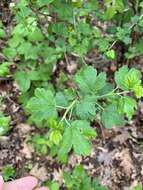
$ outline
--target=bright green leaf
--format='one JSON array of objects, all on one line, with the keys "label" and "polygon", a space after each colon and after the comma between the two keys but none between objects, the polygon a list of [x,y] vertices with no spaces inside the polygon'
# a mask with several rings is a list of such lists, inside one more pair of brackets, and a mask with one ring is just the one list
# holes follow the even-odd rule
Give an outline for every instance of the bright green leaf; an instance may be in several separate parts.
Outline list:
[{"label": "bright green leaf", "polygon": [[108,50],[106,53],[107,58],[111,59],[115,59],[115,55],[116,57],[115,52],[114,50]]},{"label": "bright green leaf", "polygon": [[60,142],[62,138],[61,132],[58,130],[53,130],[50,134],[49,138],[51,142],[52,142],[57,145],[59,145]]},{"label": "bright green leaf", "polygon": [[0,136],[3,135],[4,135],[9,131],[10,127],[10,117],[5,117],[1,112],[0,115]]},{"label": "bright green leaf", "polygon": [[0,28],[0,38],[5,38],[6,36],[5,30]]},{"label": "bright green leaf", "polygon": [[133,190],[142,190],[142,184],[140,183],[138,183],[134,188]]},{"label": "bright green leaf", "polygon": [[8,72],[9,74],[9,69],[10,63],[9,62],[5,62],[1,64],[0,65],[0,77],[4,77],[7,76]]},{"label": "bright green leaf", "polygon": [[129,70],[127,66],[124,66],[120,68],[119,71],[118,70],[115,74],[115,79],[117,86],[123,90],[127,90],[136,91],[135,89],[137,88],[141,88],[139,87],[141,84],[141,72],[138,70],[134,68],[133,68]]},{"label": "bright green leaf", "polygon": [[143,86],[139,85],[135,85],[133,88],[133,90],[135,94],[136,97],[139,98],[143,97]]},{"label": "bright green leaf", "polygon": [[136,108],[137,108],[137,103],[136,102],[133,98],[126,96],[125,97],[121,97],[119,101],[119,108],[118,108],[121,113],[125,113],[130,121],[130,119],[131,119],[134,113]]},{"label": "bright green leaf", "polygon": [[54,182],[50,185],[50,190],[59,190],[59,186],[58,183]]}]

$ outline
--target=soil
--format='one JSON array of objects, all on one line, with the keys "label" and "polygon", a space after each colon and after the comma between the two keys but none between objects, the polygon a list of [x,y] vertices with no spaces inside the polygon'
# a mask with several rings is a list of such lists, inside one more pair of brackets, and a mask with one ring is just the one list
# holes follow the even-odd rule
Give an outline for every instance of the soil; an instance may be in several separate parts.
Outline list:
[{"label": "soil", "polygon": [[[11,129],[7,136],[0,138],[0,172],[5,165],[12,165],[16,170],[17,178],[29,175],[33,175],[37,177],[41,183],[47,180],[55,179],[62,185],[63,180],[62,177],[62,171],[71,169],[78,163],[82,163],[89,174],[93,178],[97,177],[101,180],[102,184],[107,186],[111,190],[129,190],[139,181],[143,182],[143,110],[143,101],[139,101],[139,108],[134,117],[133,120],[124,127],[118,128],[114,128],[110,131],[105,129],[98,123],[93,123],[93,127],[95,127],[98,133],[98,137],[93,143],[93,148],[91,156],[85,157],[76,156],[72,152],[67,165],[61,164],[54,158],[54,159],[48,155],[46,156],[42,156],[36,153],[31,145],[27,143],[30,136],[41,132],[34,126],[29,126],[26,122],[27,119],[21,106],[18,102],[18,98],[19,92],[11,76],[7,78],[0,79],[0,95],[5,97],[5,113],[11,116],[12,119],[11,124]],[[113,74],[121,64],[114,62],[105,62],[105,60],[100,60],[97,52],[91,52],[88,56],[86,61],[92,64],[98,60],[102,63],[94,66],[100,71],[107,71],[110,80],[112,80]],[[0,2],[0,17],[5,25],[9,30],[11,22],[11,14],[8,8],[8,4]],[[138,58],[130,63],[124,62],[131,67],[135,67],[139,68],[143,71],[143,58]],[[76,60],[68,56],[68,59],[73,67],[67,68],[63,67],[65,71],[72,74],[77,69]],[[0,42],[0,51],[5,43],[6,42]],[[0,61],[5,59],[1,53],[0,55]],[[61,63],[60,61],[57,68],[61,68]]]}]

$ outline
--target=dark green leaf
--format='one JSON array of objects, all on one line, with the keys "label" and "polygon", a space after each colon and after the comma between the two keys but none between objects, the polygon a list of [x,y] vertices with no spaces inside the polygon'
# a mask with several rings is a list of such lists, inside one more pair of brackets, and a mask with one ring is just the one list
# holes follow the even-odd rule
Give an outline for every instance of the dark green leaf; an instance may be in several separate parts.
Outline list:
[{"label": "dark green leaf", "polygon": [[37,88],[35,91],[35,96],[30,99],[26,106],[26,109],[29,114],[31,114],[31,120],[35,122],[36,123],[42,123],[40,122],[45,121],[51,118],[55,118],[57,117],[56,104],[54,96],[51,90],[46,90],[42,88]]},{"label": "dark green leaf", "polygon": [[96,113],[95,102],[95,97],[93,100],[93,98],[89,96],[85,96],[84,98],[79,101],[76,105],[76,112],[77,116],[81,119],[87,119],[91,120],[95,118]]},{"label": "dark green leaf", "polygon": [[76,73],[75,80],[79,87],[82,92],[87,94],[88,93],[92,93],[90,94],[96,93],[104,87],[106,83],[106,74],[104,73],[100,73],[97,77],[97,73],[96,69],[95,69],[91,66],[87,66],[83,67],[77,74]]},{"label": "dark green leaf", "polygon": [[106,128],[111,129],[112,127],[119,126],[123,126],[125,123],[124,118],[118,111],[118,110],[116,106],[111,104],[112,105],[107,106],[103,112],[101,118],[101,119],[103,123]]}]

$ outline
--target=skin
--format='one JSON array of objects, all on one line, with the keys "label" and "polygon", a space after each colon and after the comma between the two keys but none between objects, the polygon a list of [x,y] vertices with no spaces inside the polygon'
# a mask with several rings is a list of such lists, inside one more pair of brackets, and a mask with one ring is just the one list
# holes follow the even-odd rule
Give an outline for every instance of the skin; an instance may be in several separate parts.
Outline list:
[{"label": "skin", "polygon": [[48,189],[44,187],[38,188],[34,188],[37,186],[38,182],[36,178],[32,177],[31,176],[27,177],[12,181],[13,182],[4,183],[3,179],[0,175],[0,190],[48,190]]}]

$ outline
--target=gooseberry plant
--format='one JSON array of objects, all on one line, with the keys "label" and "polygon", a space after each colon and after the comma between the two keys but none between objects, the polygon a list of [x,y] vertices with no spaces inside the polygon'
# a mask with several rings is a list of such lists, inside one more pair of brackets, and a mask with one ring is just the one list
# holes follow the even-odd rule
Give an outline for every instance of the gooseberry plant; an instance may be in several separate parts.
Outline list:
[{"label": "gooseberry plant", "polygon": [[109,129],[113,127],[119,126],[123,126],[127,120],[131,119],[137,107],[136,99],[143,97],[143,87],[141,81],[141,74],[139,70],[135,69],[130,69],[126,66],[124,66],[117,71],[114,76],[115,82],[115,87],[106,81],[106,73],[102,72],[98,74],[95,68],[91,66],[84,66],[77,72],[73,79],[75,86],[74,88],[66,89],[63,91],[56,92],[51,89],[37,88],[33,97],[32,96],[25,107],[25,109],[30,116],[29,120],[35,124],[40,127],[48,127],[49,129],[47,146],[57,148],[57,152],[58,156],[61,161],[66,161],[69,152],[73,149],[76,154],[83,155],[89,155],[91,151],[91,140],[96,137],[96,131],[91,127],[90,123],[99,118],[105,127]]},{"label": "gooseberry plant", "polygon": [[74,189],[78,190],[82,189],[85,190],[89,189],[94,190],[107,190],[107,188],[106,188],[99,183],[98,180],[92,180],[88,175],[86,171],[82,165],[77,165],[73,170],[72,172],[68,171],[70,172],[64,172],[64,177],[65,185],[67,188],[68,189],[74,190]]},{"label": "gooseberry plant", "polygon": [[[83,166],[84,165],[77,165],[70,171],[65,171],[63,174],[64,184],[64,188],[68,189],[69,190],[78,190],[82,189],[85,190],[89,189],[92,190],[107,190],[107,188],[101,185],[98,179],[91,179],[91,178],[87,173]],[[49,190],[59,190],[60,188],[57,182],[55,181],[49,181],[45,184],[51,189]]]},{"label": "gooseberry plant", "polygon": [[[103,60],[116,60],[118,52],[116,46],[122,44],[123,49],[127,50],[123,56],[123,60],[132,58],[142,54],[142,50],[140,42],[140,31],[142,30],[143,10],[143,5],[142,1],[135,1],[133,5],[126,0],[115,1],[111,0],[106,0],[102,2],[94,0],[90,1],[82,1],[36,0],[21,0],[20,2],[11,4],[14,16],[14,27],[11,32],[8,42],[2,52],[5,60],[0,66],[0,75],[5,77],[9,72],[9,66],[14,62],[19,63],[15,72],[14,78],[21,92],[19,99],[28,115],[30,116],[29,121],[36,124],[39,127],[48,127],[48,133],[43,137],[44,141],[42,141],[40,136],[36,137],[37,146],[44,145],[44,148],[42,152],[46,153],[50,147],[53,155],[57,154],[61,161],[67,160],[67,155],[71,150],[80,155],[89,155],[91,150],[91,140],[96,137],[96,130],[90,125],[94,120],[102,123],[106,128],[110,129],[115,126],[123,126],[127,120],[131,119],[137,106],[136,99],[143,97],[143,88],[141,82],[141,72],[135,69],[129,69],[126,65],[115,72],[114,85],[106,81],[106,73],[103,72],[98,74],[94,67],[96,60],[91,63],[93,66],[86,66],[87,57],[89,52],[96,49],[101,56]],[[61,89],[50,84],[55,68],[61,60],[65,60],[67,65],[69,64],[67,60],[67,55],[80,59],[79,64],[81,68],[72,79],[74,84],[72,88],[64,87]],[[5,40],[6,34],[5,29],[2,23],[0,23],[0,38]],[[135,33],[136,41],[133,37]]]},{"label": "gooseberry plant", "polygon": [[6,180],[6,182],[11,180],[15,178],[16,177],[16,173],[15,168],[10,165],[5,166],[2,170],[2,174],[4,179],[5,182]]},{"label": "gooseberry plant", "polygon": [[[92,141],[97,137],[96,128],[98,123],[109,130],[115,127],[124,126],[128,120],[131,120],[137,108],[137,101],[143,97],[143,86],[141,80],[142,76],[140,71],[134,68],[129,69],[127,66],[120,67],[115,73],[113,82],[109,82],[105,72],[97,73],[96,67],[106,63],[110,64],[112,62],[120,65],[125,64],[143,55],[143,40],[142,36],[143,26],[143,0],[137,0],[132,1],[124,0],[106,0],[102,1],[92,0],[88,1],[78,0],[22,0],[17,2],[13,1],[10,5],[13,16],[12,26],[7,31],[3,22],[0,22],[0,42],[3,41],[0,56],[0,79],[5,78],[11,75],[19,88],[20,94],[19,101],[28,117],[29,123],[33,124],[42,129],[43,133],[34,136],[28,141],[32,143],[37,151],[45,155],[49,153],[53,156],[57,156],[61,162],[67,162],[69,153],[72,151],[77,154],[85,156],[90,155],[92,147]],[[66,184],[68,188],[74,189],[85,188],[76,178],[78,172],[84,177],[80,180],[84,181],[85,174],[80,165],[74,170],[69,179],[65,177]],[[0,113],[0,136],[6,134],[9,130],[10,118]],[[69,73],[68,66],[72,65],[73,60],[77,65],[75,77]],[[67,80],[72,83],[71,87],[63,83]],[[14,66],[14,71],[11,72],[11,66]],[[63,68],[59,63],[64,62]],[[53,185],[53,188],[58,185]]]},{"label": "gooseberry plant", "polygon": [[[2,52],[9,63],[20,60],[20,62],[17,66],[17,70],[14,76],[22,92],[22,98],[28,96],[27,91],[32,89],[36,86],[46,86],[46,82],[50,80],[55,64],[61,60],[65,59],[66,55],[72,56],[76,59],[80,59],[79,63],[84,63],[88,60],[90,62],[87,56],[90,51],[96,49],[101,57],[101,62],[105,62],[109,60],[117,60],[121,57],[123,61],[129,59],[142,55],[142,41],[141,32],[143,29],[143,5],[142,1],[129,2],[126,0],[115,1],[111,0],[106,0],[102,2],[96,0],[86,1],[71,1],[63,0],[65,1],[53,0],[46,1],[40,0],[35,1],[33,0],[22,0],[17,3],[12,3],[15,25],[11,32],[7,45]],[[0,37],[5,39],[6,33],[2,24],[0,22]],[[120,45],[123,56],[119,56],[118,48]],[[98,59],[91,62],[97,65]]]}]

